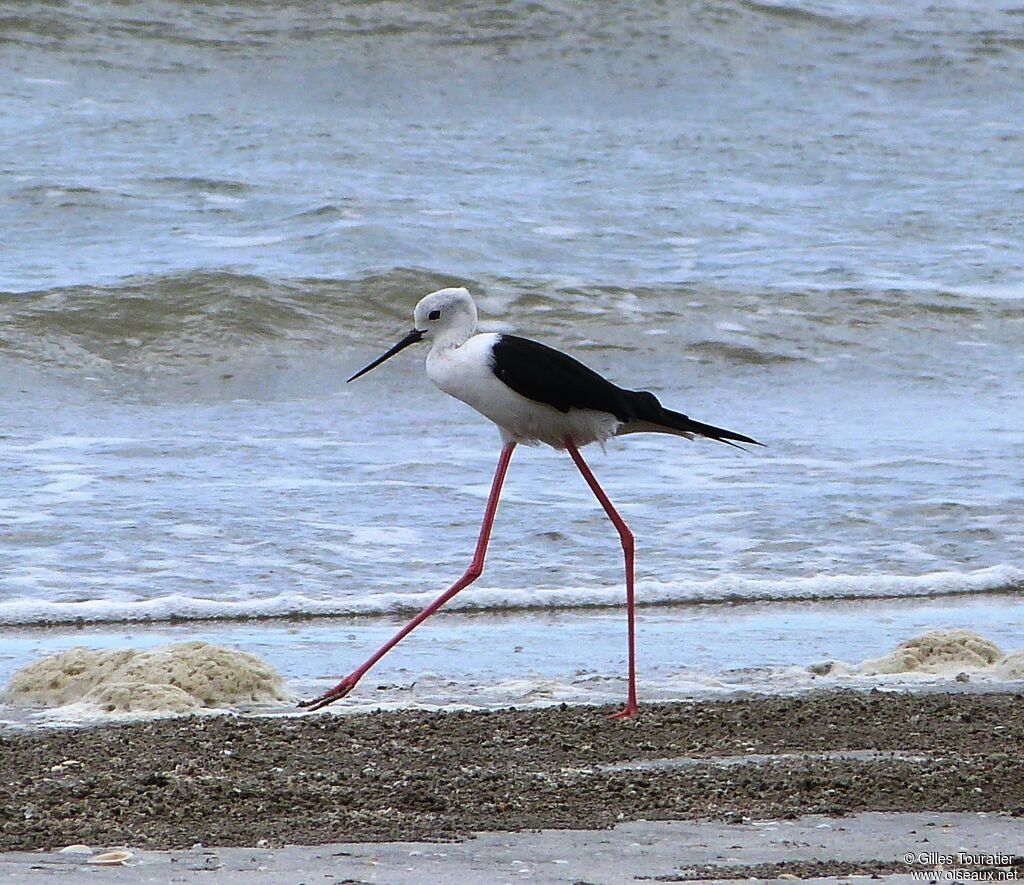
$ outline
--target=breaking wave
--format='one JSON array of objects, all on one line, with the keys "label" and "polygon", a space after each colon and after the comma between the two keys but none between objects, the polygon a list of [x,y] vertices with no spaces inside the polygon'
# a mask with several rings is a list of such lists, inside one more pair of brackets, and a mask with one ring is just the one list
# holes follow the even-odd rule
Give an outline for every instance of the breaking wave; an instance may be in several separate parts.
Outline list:
[{"label": "breaking wave", "polygon": [[[352,598],[325,598],[290,592],[263,598],[205,598],[177,595],[134,601],[100,599],[70,602],[61,602],[35,598],[16,598],[0,602],[0,624],[14,626],[90,623],[157,622],[383,615],[402,614],[420,610],[436,597],[436,590],[410,594],[390,592]],[[645,606],[778,601],[821,601],[865,598],[920,598],[1024,591],[1024,569],[1003,565],[967,572],[939,572],[915,576],[883,575],[820,576],[786,579],[755,579],[723,578],[706,581],[674,582],[638,581],[637,602]],[[462,594],[449,603],[445,610],[492,612],[540,609],[614,608],[622,605],[621,587],[577,587],[557,589],[481,588]]]},{"label": "breaking wave", "polygon": [[[3,20],[2,40],[29,50],[92,54],[91,63],[104,68],[152,67],[155,46],[191,54],[221,53],[250,58],[274,58],[286,53],[290,45],[303,42],[313,54],[326,45],[344,43],[356,50],[368,42],[386,40],[410,50],[454,46],[503,51],[566,53],[582,45],[608,54],[652,49],[644,33],[655,26],[672,49],[687,47],[694,53],[712,46],[721,54],[740,54],[766,34],[783,27],[799,35],[897,41],[972,61],[1020,49],[1012,4],[993,4],[984,16],[950,7],[931,12],[928,27],[912,27],[914,19],[880,3],[830,4],[797,0],[717,0],[676,5],[669,13],[660,5],[617,1],[597,7],[569,2],[530,2],[517,7],[514,15],[502,6],[473,0],[452,4],[349,4],[240,2],[205,4],[200,14],[192,3],[162,2],[128,10],[120,3],[95,1],[72,4],[36,5],[31,15],[9,15]],[[913,59],[923,66],[930,60],[919,52]]]},{"label": "breaking wave", "polygon": [[[161,276],[131,277],[112,285],[79,285],[22,293],[0,293],[0,356],[54,370],[125,373],[188,370],[239,358],[337,352],[356,342],[379,343],[407,326],[415,300],[433,289],[451,285],[468,286],[480,300],[484,325],[502,328],[506,317],[524,332],[576,350],[608,348],[682,353],[688,359],[715,365],[764,366],[827,360],[858,346],[868,351],[885,345],[887,337],[878,331],[957,339],[965,321],[979,311],[980,294],[843,290],[832,293],[741,291],[681,285],[654,286],[568,285],[542,279],[467,278],[416,268],[397,268],[348,279],[279,279],[221,271],[197,271]],[[984,311],[998,316],[1019,310],[1015,300],[993,303],[986,299]],[[583,327],[596,338],[580,338]],[[748,324],[735,325],[736,317],[747,318]]]},{"label": "breaking wave", "polygon": [[35,364],[58,369],[107,368],[122,370],[187,367],[243,353],[278,352],[332,349],[387,319],[399,329],[409,321],[406,308],[419,294],[447,284],[464,283],[441,275],[402,269],[355,280],[278,280],[226,272],[200,271],[168,276],[131,278],[112,286],[82,285],[18,294],[0,294],[0,353]]}]

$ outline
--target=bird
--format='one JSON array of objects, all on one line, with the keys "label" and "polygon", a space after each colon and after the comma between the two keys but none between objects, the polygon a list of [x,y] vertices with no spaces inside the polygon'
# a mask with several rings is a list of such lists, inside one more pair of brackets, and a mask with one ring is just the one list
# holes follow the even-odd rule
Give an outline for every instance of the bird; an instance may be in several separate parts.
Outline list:
[{"label": "bird", "polygon": [[309,710],[318,710],[348,695],[366,673],[403,638],[482,574],[484,561],[503,483],[516,445],[545,445],[567,452],[618,533],[624,557],[627,622],[627,700],[622,709],[608,718],[628,719],[638,712],[635,658],[634,535],[608,498],[579,450],[590,443],[604,444],[609,438],[641,432],[669,434],[690,439],[702,437],[740,448],[763,445],[752,437],[700,422],[664,407],[654,393],[621,388],[566,353],[518,335],[478,331],[478,310],[468,289],[451,286],[423,296],[414,309],[414,326],[399,342],[348,379],[354,381],[407,348],[423,341],[430,345],[425,364],[427,377],[443,392],[471,406],[499,428],[502,444],[473,557],[463,576],[424,609],[354,671],[319,696],[299,703]]}]

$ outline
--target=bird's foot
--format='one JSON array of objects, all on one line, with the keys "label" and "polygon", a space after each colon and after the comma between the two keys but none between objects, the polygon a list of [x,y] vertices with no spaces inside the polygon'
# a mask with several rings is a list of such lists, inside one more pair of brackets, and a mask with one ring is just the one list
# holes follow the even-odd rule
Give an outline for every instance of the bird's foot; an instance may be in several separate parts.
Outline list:
[{"label": "bird's foot", "polygon": [[343,679],[331,689],[314,698],[299,702],[298,706],[311,711],[319,710],[348,695],[357,684],[362,674],[353,673]]},{"label": "bird's foot", "polygon": [[607,719],[614,720],[618,720],[631,718],[637,713],[638,709],[637,703],[634,699],[630,699],[622,710],[617,713],[609,715]]}]

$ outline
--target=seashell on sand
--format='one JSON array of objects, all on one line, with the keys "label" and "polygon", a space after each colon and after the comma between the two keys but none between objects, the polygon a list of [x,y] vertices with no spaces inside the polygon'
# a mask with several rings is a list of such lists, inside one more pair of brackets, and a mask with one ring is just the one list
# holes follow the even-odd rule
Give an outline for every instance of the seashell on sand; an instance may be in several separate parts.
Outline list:
[{"label": "seashell on sand", "polygon": [[90,857],[87,862],[91,864],[112,866],[124,864],[134,856],[132,851],[122,849],[118,849],[101,853]]}]

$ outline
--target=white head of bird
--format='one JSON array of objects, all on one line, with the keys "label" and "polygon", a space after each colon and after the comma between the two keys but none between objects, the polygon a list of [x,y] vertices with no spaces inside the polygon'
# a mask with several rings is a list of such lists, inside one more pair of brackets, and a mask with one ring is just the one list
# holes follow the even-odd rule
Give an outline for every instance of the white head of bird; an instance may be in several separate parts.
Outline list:
[{"label": "white head of bird", "polygon": [[459,347],[476,333],[478,315],[475,303],[467,288],[453,287],[438,290],[427,295],[416,305],[414,312],[414,326],[401,341],[377,359],[347,380],[352,381],[371,370],[410,345],[423,341],[430,341],[432,350]]},{"label": "white head of bird", "polygon": [[467,289],[459,287],[442,289],[429,294],[419,301],[414,310],[414,320],[415,328],[423,333],[422,339],[430,341],[433,347],[460,346],[476,332],[478,316],[476,305]]}]

